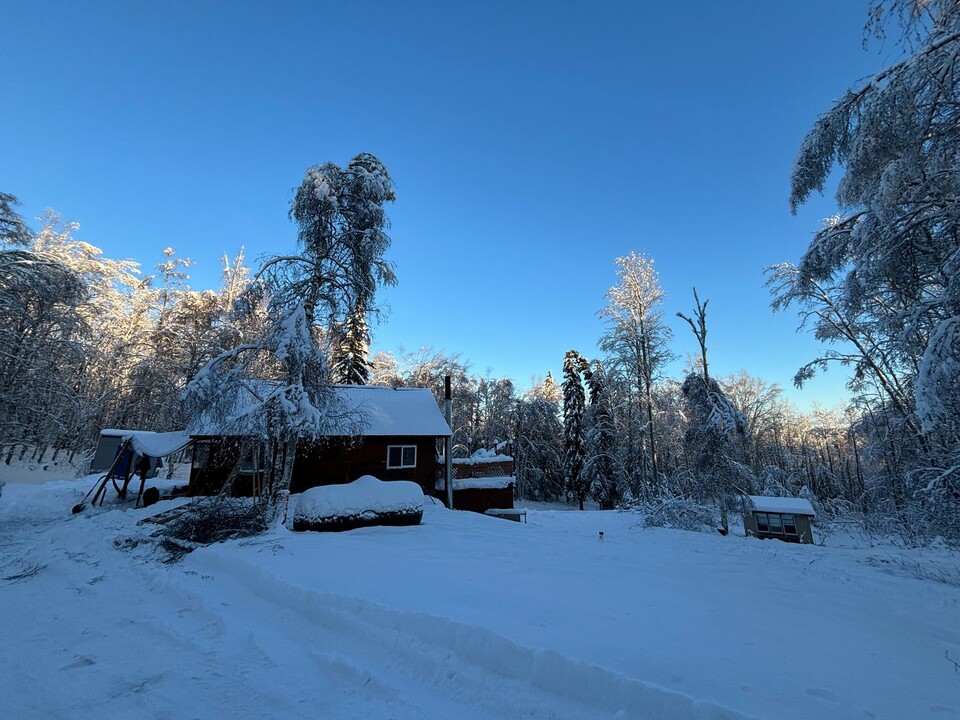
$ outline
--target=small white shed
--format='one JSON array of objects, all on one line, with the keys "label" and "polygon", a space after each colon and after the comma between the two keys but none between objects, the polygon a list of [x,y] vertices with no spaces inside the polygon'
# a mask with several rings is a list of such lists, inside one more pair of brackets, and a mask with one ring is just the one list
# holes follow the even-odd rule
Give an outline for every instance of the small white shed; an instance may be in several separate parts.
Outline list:
[{"label": "small white shed", "polygon": [[812,523],[816,516],[815,510],[809,501],[804,498],[788,497],[747,496],[753,508],[743,517],[745,534],[763,539],[772,538],[799,543],[813,543]]}]

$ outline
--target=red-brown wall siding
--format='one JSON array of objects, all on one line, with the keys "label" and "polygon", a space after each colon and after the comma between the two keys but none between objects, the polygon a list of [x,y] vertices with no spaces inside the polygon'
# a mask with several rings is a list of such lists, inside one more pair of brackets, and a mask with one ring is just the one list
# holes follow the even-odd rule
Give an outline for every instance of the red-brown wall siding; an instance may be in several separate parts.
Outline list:
[{"label": "red-brown wall siding", "polygon": [[[332,439],[324,443],[311,446],[300,444],[291,482],[291,493],[299,493],[313,486],[346,483],[368,474],[383,480],[409,480],[418,483],[427,494],[432,494],[437,473],[436,452],[436,439],[420,437],[367,437],[350,444],[344,439]],[[205,469],[191,468],[190,495],[216,494],[223,484],[236,460],[240,446],[240,438],[209,437],[211,443],[210,458]],[[416,468],[386,469],[388,445],[417,445]],[[242,494],[249,494],[249,479],[245,484],[241,480],[235,489]]]},{"label": "red-brown wall siding", "polygon": [[463,510],[482,513],[489,509],[513,509],[513,486],[505,488],[494,489],[488,488],[474,488],[454,490],[454,509]]},{"label": "red-brown wall siding", "polygon": [[[431,494],[436,475],[436,439],[417,437],[366,437],[358,444],[349,447],[345,441],[337,440],[298,452],[298,457],[294,467],[291,492],[297,493],[314,486],[347,483],[365,475],[371,475],[381,480],[409,480],[418,483],[426,493]],[[417,460],[415,468],[387,469],[387,448],[391,445],[417,445]]]}]

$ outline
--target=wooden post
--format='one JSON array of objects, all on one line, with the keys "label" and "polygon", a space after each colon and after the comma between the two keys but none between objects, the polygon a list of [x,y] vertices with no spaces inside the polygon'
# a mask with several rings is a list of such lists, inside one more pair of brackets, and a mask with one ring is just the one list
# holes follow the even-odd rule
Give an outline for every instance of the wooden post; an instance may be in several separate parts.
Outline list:
[{"label": "wooden post", "polygon": [[452,403],[451,376],[447,375],[444,380],[445,394],[445,417],[450,430],[451,434],[446,437],[444,454],[445,462],[445,485],[447,501],[447,507],[453,510],[453,484],[452,463]]}]

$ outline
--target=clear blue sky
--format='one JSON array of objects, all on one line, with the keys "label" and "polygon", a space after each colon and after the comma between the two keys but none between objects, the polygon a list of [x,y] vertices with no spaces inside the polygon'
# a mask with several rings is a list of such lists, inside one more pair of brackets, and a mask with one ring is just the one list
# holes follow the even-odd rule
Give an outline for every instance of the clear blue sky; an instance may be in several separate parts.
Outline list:
[{"label": "clear blue sky", "polygon": [[[167,245],[195,261],[190,281],[195,290],[218,285],[219,256],[245,245],[249,259],[292,249],[296,235],[286,216],[291,193],[309,165],[328,160],[343,164],[360,150],[383,159],[397,183],[398,201],[390,210],[398,286],[381,294],[390,314],[373,332],[376,348],[431,346],[461,353],[475,371],[511,376],[522,384],[550,369],[557,375],[566,349],[595,355],[604,293],[615,280],[615,258],[633,250],[653,256],[669,295],[667,309],[680,357],[695,350],[695,340],[673,313],[692,309],[692,286],[709,300],[709,349],[716,374],[745,370],[788,387],[795,369],[818,352],[812,336],[795,334],[795,314],[772,315],[762,277],[765,265],[798,258],[821,219],[835,212],[831,197],[816,198],[794,218],[788,210],[789,172],[801,138],[821,112],[853,82],[882,68],[894,58],[893,45],[861,47],[866,0],[651,2],[48,2],[7,0],[0,11],[5,28],[0,47],[0,189],[20,196],[27,218],[50,206],[81,225],[79,236],[115,257],[131,257],[150,269]],[[842,392],[844,373],[836,370],[792,398],[829,402]]]}]

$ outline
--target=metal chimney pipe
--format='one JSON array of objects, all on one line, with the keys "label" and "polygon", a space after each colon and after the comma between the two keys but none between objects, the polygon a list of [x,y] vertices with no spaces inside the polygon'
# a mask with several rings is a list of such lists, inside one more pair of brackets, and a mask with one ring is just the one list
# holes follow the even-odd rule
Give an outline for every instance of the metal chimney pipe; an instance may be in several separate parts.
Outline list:
[{"label": "metal chimney pipe", "polygon": [[[448,508],[453,509],[453,483],[452,460],[452,435],[447,436],[445,443],[444,457],[445,459],[445,473],[446,503]],[[446,375],[444,380],[445,392],[445,417],[448,425],[452,433],[452,407],[451,376]]]}]

